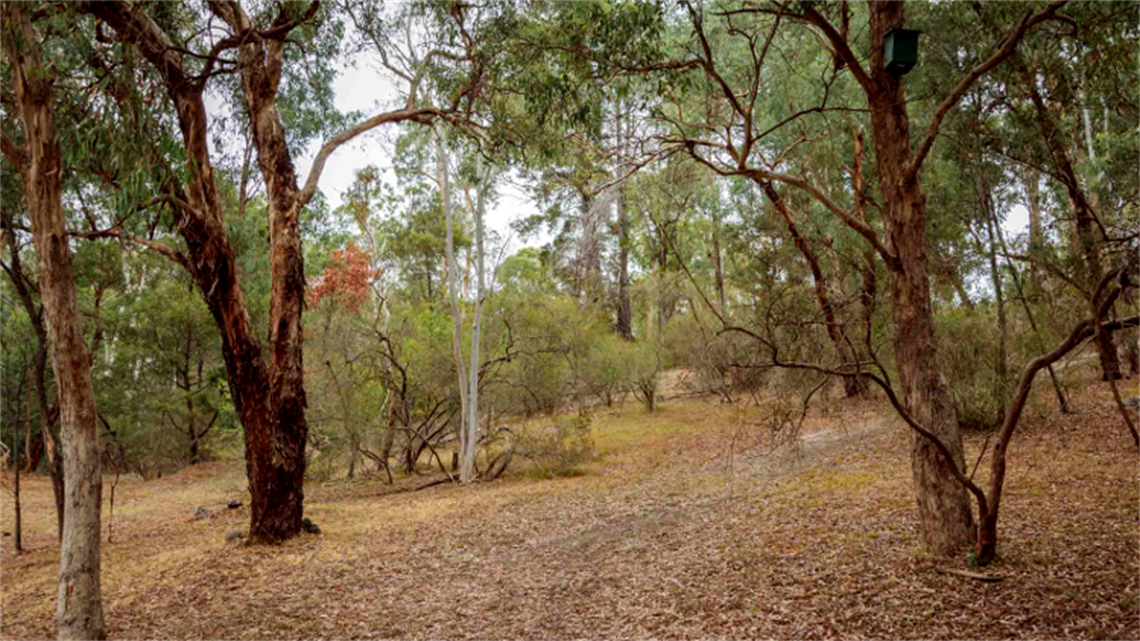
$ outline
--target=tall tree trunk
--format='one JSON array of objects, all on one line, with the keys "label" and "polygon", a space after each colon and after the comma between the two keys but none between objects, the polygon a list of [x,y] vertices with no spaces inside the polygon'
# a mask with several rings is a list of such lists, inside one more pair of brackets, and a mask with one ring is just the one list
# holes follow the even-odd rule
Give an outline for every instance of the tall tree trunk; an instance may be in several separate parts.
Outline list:
[{"label": "tall tree trunk", "polygon": [[4,38],[27,149],[19,165],[36,248],[40,290],[47,317],[54,375],[60,395],[66,483],[65,512],[57,604],[58,636],[62,639],[103,639],[104,632],[100,577],[100,535],[102,485],[95,399],[88,356],[76,294],[62,202],[62,156],[54,131],[54,103],[53,72],[43,66],[38,49],[39,38],[24,7],[13,4],[3,5]]},{"label": "tall tree trunk", "polygon": [[916,433],[912,436],[912,471],[924,542],[934,553],[949,553],[973,541],[974,527],[971,506],[964,488],[959,484],[950,465],[966,469],[955,407],[938,360],[928,279],[925,198],[917,177],[906,172],[911,159],[909,122],[903,79],[883,70],[884,35],[888,29],[904,26],[904,7],[902,3],[869,3],[872,39],[870,104],[877,172],[884,201],[882,210],[890,242],[899,262],[890,275],[891,311],[895,326],[895,355],[906,403],[912,416],[945,444],[955,460],[947,462],[934,445]]},{"label": "tall tree trunk", "polygon": [[[627,208],[627,188],[624,179],[618,186],[616,209],[618,222],[619,244],[619,272],[618,283],[617,328],[618,334],[625,340],[633,340],[632,321],[632,306],[629,291],[629,278],[630,226]],[[622,100],[617,103],[616,126],[619,149],[624,153],[624,145],[628,132],[626,126]]]},{"label": "tall tree trunk", "polygon": [[[460,441],[460,452],[465,453],[475,445],[469,442],[469,434],[467,429],[469,397],[461,344],[462,324],[458,300],[458,282],[457,263],[455,255],[452,211],[450,197],[448,161],[441,132],[435,128],[438,179],[446,224],[446,261],[449,299],[452,313],[453,328],[452,345],[458,381],[458,389],[460,400],[460,420],[458,426]],[[468,483],[469,479],[460,479]]]},{"label": "tall tree trunk", "polygon": [[855,397],[867,394],[866,380],[857,373],[859,368],[855,355],[847,342],[836,316],[834,306],[828,293],[828,282],[822,271],[817,257],[797,227],[781,195],[770,181],[761,181],[760,186],[778,214],[783,220],[798,250],[808,264],[813,278],[814,292],[824,316],[826,331],[839,357],[841,370],[853,372],[843,376],[846,397]]},{"label": "tall tree trunk", "polygon": [[[262,347],[253,330],[240,282],[234,251],[228,240],[208,147],[208,116],[203,97],[204,85],[187,74],[169,36],[143,11],[116,1],[83,5],[126,40],[133,42],[162,76],[176,110],[185,149],[187,173],[184,200],[176,209],[177,229],[187,245],[188,258],[166,248],[163,254],[181,264],[192,275],[218,327],[230,390],[245,433],[247,473],[251,492],[250,542],[273,542],[300,533],[303,468],[303,450],[298,463],[298,434],[305,431],[302,411],[298,422],[287,423],[284,435],[274,428],[277,416],[297,419],[297,399],[279,398],[271,411],[270,388],[301,383],[295,371],[273,376],[262,355]],[[299,250],[299,244],[289,242],[290,220],[280,215],[281,189],[289,190],[275,171],[268,179],[271,204],[270,241],[281,235],[284,246],[272,251],[271,266],[274,274],[273,297],[285,285],[296,289],[296,281],[281,283],[282,259]],[[276,337],[299,336],[299,321],[291,325],[278,301],[271,312],[271,334]],[[258,142],[260,163],[281,162],[281,170],[293,168],[287,156],[274,158],[262,153],[261,144],[278,149],[272,131]],[[260,127],[263,134],[274,125],[265,110],[251,109],[251,126]],[[271,350],[274,360],[284,356],[287,361],[295,353],[275,342]],[[290,310],[299,311],[299,300]],[[283,135],[278,121],[277,136]]]},{"label": "tall tree trunk", "polygon": [[477,201],[475,209],[476,292],[474,316],[472,328],[470,370],[468,385],[468,410],[469,414],[465,427],[467,434],[465,442],[466,448],[461,453],[460,480],[465,483],[474,480],[476,448],[478,435],[479,415],[478,401],[479,397],[479,380],[480,342],[483,300],[485,286],[484,257],[484,237],[483,224],[486,192],[488,188],[489,175],[485,175],[482,168],[482,155],[476,155],[476,175],[480,183],[477,188]]},{"label": "tall tree trunk", "polygon": [[[257,159],[266,187],[269,209],[271,291],[268,341],[270,358],[269,379],[269,430],[247,447],[247,462],[251,464],[251,541],[272,542],[292,537],[300,532],[303,513],[304,452],[307,439],[306,398],[304,387],[302,318],[305,290],[303,255],[299,218],[304,205],[276,103],[276,94],[283,62],[284,41],[253,38],[239,49],[238,64],[241,71],[243,92],[257,149]],[[255,28],[251,19],[235,5],[233,12],[225,17],[235,31],[242,32]]]}]

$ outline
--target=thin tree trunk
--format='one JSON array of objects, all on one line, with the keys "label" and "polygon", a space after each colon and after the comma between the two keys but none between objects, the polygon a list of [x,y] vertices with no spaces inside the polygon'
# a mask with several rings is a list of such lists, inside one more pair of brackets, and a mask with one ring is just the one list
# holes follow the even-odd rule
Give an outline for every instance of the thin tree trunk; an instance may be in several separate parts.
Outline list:
[{"label": "thin tree trunk", "polygon": [[449,295],[453,324],[453,354],[457,373],[460,402],[460,419],[458,427],[460,442],[460,451],[466,453],[474,444],[468,444],[469,435],[465,425],[469,419],[468,412],[469,397],[461,344],[462,328],[458,297],[458,270],[454,247],[453,220],[450,199],[448,161],[441,132],[435,128],[437,159],[437,171],[446,225],[446,261]]},{"label": "thin tree trunk", "polygon": [[[28,473],[34,473],[38,468],[44,456],[45,450],[45,446],[42,433],[38,430],[31,429],[30,424],[25,439],[25,456],[23,469]],[[32,389],[31,384],[28,387],[28,402],[31,403]],[[29,376],[33,375],[29,371]]]},{"label": "thin tree trunk", "polygon": [[841,370],[852,372],[843,376],[846,397],[857,397],[867,393],[865,378],[859,376],[856,358],[846,341],[836,316],[834,306],[828,293],[828,282],[822,271],[818,259],[796,225],[781,195],[770,181],[762,181],[760,186],[778,214],[783,220],[798,250],[808,264],[813,278],[814,292],[824,316],[826,331],[839,357]]},{"label": "thin tree trunk", "polygon": [[[1074,211],[1079,252],[1079,261],[1082,265],[1082,280],[1090,291],[1095,287],[1103,273],[1096,235],[1096,215],[1081,185],[1067,150],[1068,143],[1054,121],[1036,85],[1036,76],[1022,63],[1021,70],[1025,80],[1024,84],[1037,115],[1042,134],[1061,182],[1065,187]],[[1122,378],[1120,362],[1111,333],[1099,332],[1095,338],[1101,363],[1103,380]]]},{"label": "thin tree trunk", "polygon": [[723,267],[720,236],[721,232],[720,225],[720,221],[718,217],[714,217],[713,223],[714,225],[712,236],[712,259],[714,270],[714,279],[720,312],[724,315],[726,305]]},{"label": "thin tree trunk", "polygon": [[101,510],[102,486],[95,401],[88,356],[76,294],[62,202],[62,154],[54,130],[54,75],[40,62],[39,38],[24,7],[13,4],[4,4],[5,41],[27,152],[18,164],[23,180],[26,202],[31,219],[40,277],[39,286],[46,314],[56,383],[59,389],[65,459],[66,501],[57,604],[58,635],[60,639],[103,639],[104,632],[100,577]]},{"label": "thin tree trunk", "polygon": [[[15,549],[17,553],[23,552],[22,539],[22,521],[20,487],[20,474],[21,470],[20,457],[20,443],[19,420],[13,422],[14,428],[13,450],[14,490],[15,534]],[[31,399],[29,394],[25,404],[25,441],[31,433],[32,420],[31,415]]]},{"label": "thin tree trunk", "polygon": [[[47,396],[45,379],[49,346],[48,334],[43,320],[42,309],[37,308],[30,292],[16,243],[14,233],[7,233],[7,237],[12,257],[9,272],[10,280],[19,297],[37,338],[37,350],[33,360],[30,388],[36,394],[40,418],[40,435],[46,445],[45,449],[49,460],[57,522],[57,540],[62,542],[65,505],[64,499],[65,487],[62,444],[52,436],[51,427],[58,412],[51,409]],[[9,208],[0,208],[4,228],[12,230],[12,222]]]},{"label": "thin tree trunk", "polygon": [[478,410],[481,319],[485,284],[484,237],[483,223],[485,206],[485,197],[488,186],[489,176],[484,174],[482,167],[482,156],[477,154],[476,161],[477,165],[476,174],[480,182],[477,188],[477,201],[475,211],[476,271],[476,294],[471,343],[470,372],[468,386],[468,410],[469,414],[465,427],[467,436],[461,458],[460,477],[461,482],[469,482],[474,480],[476,447],[478,435],[479,415]]},{"label": "thin tree trunk", "polygon": [[989,239],[989,249],[988,254],[995,297],[995,311],[998,330],[998,344],[995,362],[995,373],[997,384],[994,391],[998,415],[996,417],[998,424],[1003,420],[1008,373],[1007,340],[1007,321],[1005,312],[1001,273],[997,259],[998,241],[994,226],[1001,223],[997,219],[988,183],[983,175],[980,179],[980,196],[982,200],[983,210],[987,216],[986,223]]},{"label": "thin tree trunk", "polygon": [[[1007,257],[1007,263],[1014,282],[1015,287],[1031,328],[1035,335],[1039,334],[1038,327],[1023,288],[1018,271]],[[1051,363],[1046,366],[1062,412],[1067,415],[1071,411],[1066,398]],[[992,228],[996,233],[996,237],[1000,245],[1003,254],[1008,257],[1009,253],[1000,224],[994,219]]]},{"label": "thin tree trunk", "polygon": [[[630,226],[627,205],[626,182],[622,181],[618,186],[618,193],[616,206],[618,222],[619,260],[617,332],[625,340],[633,340],[632,319],[632,305],[629,293],[629,280]],[[624,153],[624,144],[628,134],[624,122],[623,104],[619,99],[617,106],[617,127],[619,149]]]}]

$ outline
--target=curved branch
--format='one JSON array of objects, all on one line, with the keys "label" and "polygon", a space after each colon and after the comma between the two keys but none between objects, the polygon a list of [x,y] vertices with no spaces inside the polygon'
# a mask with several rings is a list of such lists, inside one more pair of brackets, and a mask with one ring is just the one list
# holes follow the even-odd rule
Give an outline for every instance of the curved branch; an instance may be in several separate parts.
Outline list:
[{"label": "curved branch", "polygon": [[418,109],[403,109],[381,113],[337,134],[324,143],[315,158],[303,188],[299,196],[299,206],[305,206],[315,194],[320,176],[329,158],[339,147],[360,135],[386,123],[412,121],[427,124],[433,118],[443,117],[444,113],[437,109],[431,108],[422,108]]}]

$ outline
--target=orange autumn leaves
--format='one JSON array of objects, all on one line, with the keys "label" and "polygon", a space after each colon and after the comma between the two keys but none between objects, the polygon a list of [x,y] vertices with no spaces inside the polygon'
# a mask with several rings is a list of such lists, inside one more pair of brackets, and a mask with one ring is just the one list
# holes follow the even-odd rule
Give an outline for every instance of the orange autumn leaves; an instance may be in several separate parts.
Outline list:
[{"label": "orange autumn leaves", "polygon": [[330,298],[339,306],[354,314],[368,301],[371,285],[379,276],[382,271],[371,266],[371,252],[360,249],[355,243],[349,243],[344,250],[334,252],[331,263],[314,282],[308,294],[308,302],[311,307],[316,307],[323,299]]}]

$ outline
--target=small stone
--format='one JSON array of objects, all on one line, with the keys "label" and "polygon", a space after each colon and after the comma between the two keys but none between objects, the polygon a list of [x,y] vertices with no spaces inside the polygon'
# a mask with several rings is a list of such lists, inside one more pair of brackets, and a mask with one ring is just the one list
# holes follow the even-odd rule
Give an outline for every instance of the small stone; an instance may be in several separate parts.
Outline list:
[{"label": "small stone", "polygon": [[1140,407],[1140,396],[1133,396],[1123,401],[1123,405],[1126,407]]},{"label": "small stone", "polygon": [[193,515],[193,520],[198,521],[203,520],[211,518],[213,514],[211,510],[199,506],[195,508]]},{"label": "small stone", "polygon": [[242,506],[242,502],[240,500],[232,499],[226,503],[228,509],[237,509]]},{"label": "small stone", "polygon": [[302,528],[305,532],[318,535],[321,534],[321,529],[312,521],[308,517],[304,517],[302,521]]},{"label": "small stone", "polygon": [[230,530],[225,535],[225,539],[227,543],[235,540],[239,540],[244,538],[244,534],[239,530]]}]

